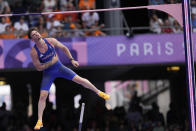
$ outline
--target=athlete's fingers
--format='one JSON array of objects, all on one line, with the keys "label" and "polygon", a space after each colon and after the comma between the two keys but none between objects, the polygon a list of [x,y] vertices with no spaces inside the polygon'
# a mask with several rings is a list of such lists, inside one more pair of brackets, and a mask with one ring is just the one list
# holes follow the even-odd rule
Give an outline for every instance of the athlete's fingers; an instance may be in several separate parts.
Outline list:
[{"label": "athlete's fingers", "polygon": [[78,68],[79,64],[76,60],[75,64]]}]

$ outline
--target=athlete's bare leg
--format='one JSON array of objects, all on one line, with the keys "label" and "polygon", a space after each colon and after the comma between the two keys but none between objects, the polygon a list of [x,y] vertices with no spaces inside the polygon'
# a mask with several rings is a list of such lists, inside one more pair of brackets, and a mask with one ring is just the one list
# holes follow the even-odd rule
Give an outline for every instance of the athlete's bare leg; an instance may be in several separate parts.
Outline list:
[{"label": "athlete's bare leg", "polygon": [[90,81],[77,75],[71,80],[73,81],[79,84],[80,84],[85,87],[93,91],[98,94],[98,95],[106,100],[110,98],[111,97],[107,94],[103,92],[102,92],[95,87]]},{"label": "athlete's bare leg", "polygon": [[39,130],[43,125],[42,122],[43,112],[46,106],[46,100],[48,95],[48,91],[44,90],[41,90],[40,92],[40,96],[38,104],[38,120],[36,126],[34,128],[35,130]]}]

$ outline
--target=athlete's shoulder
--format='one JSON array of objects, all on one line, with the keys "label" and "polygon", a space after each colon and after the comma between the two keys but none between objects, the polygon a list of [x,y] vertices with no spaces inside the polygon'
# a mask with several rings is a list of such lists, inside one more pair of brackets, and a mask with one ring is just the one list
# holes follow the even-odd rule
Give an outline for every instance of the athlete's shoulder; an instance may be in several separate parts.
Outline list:
[{"label": "athlete's shoulder", "polygon": [[52,42],[56,40],[55,38],[49,37],[44,39],[48,40],[46,41]]},{"label": "athlete's shoulder", "polygon": [[45,38],[48,42],[48,43],[54,47],[56,44],[56,39],[54,38]]}]

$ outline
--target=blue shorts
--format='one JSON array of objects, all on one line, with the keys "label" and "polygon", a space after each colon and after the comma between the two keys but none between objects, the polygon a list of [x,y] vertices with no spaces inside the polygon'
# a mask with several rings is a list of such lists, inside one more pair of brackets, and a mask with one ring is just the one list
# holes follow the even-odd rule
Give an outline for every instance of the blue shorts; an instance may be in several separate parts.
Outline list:
[{"label": "blue shorts", "polygon": [[52,83],[55,79],[55,78],[60,77],[62,77],[69,80],[72,80],[77,74],[73,71],[65,66],[59,61],[56,62],[56,63],[43,71],[43,77],[41,85],[41,90],[45,90],[49,91],[50,88]]}]

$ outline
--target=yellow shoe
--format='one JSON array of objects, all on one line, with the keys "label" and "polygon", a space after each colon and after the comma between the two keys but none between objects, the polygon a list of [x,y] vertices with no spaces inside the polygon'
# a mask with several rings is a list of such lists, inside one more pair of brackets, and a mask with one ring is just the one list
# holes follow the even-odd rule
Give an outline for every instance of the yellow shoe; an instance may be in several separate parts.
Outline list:
[{"label": "yellow shoe", "polygon": [[101,91],[99,91],[98,95],[102,98],[106,100],[110,99],[110,95],[107,94]]},{"label": "yellow shoe", "polygon": [[38,120],[34,128],[34,130],[40,130],[41,127],[43,127],[43,123],[39,120]]}]

